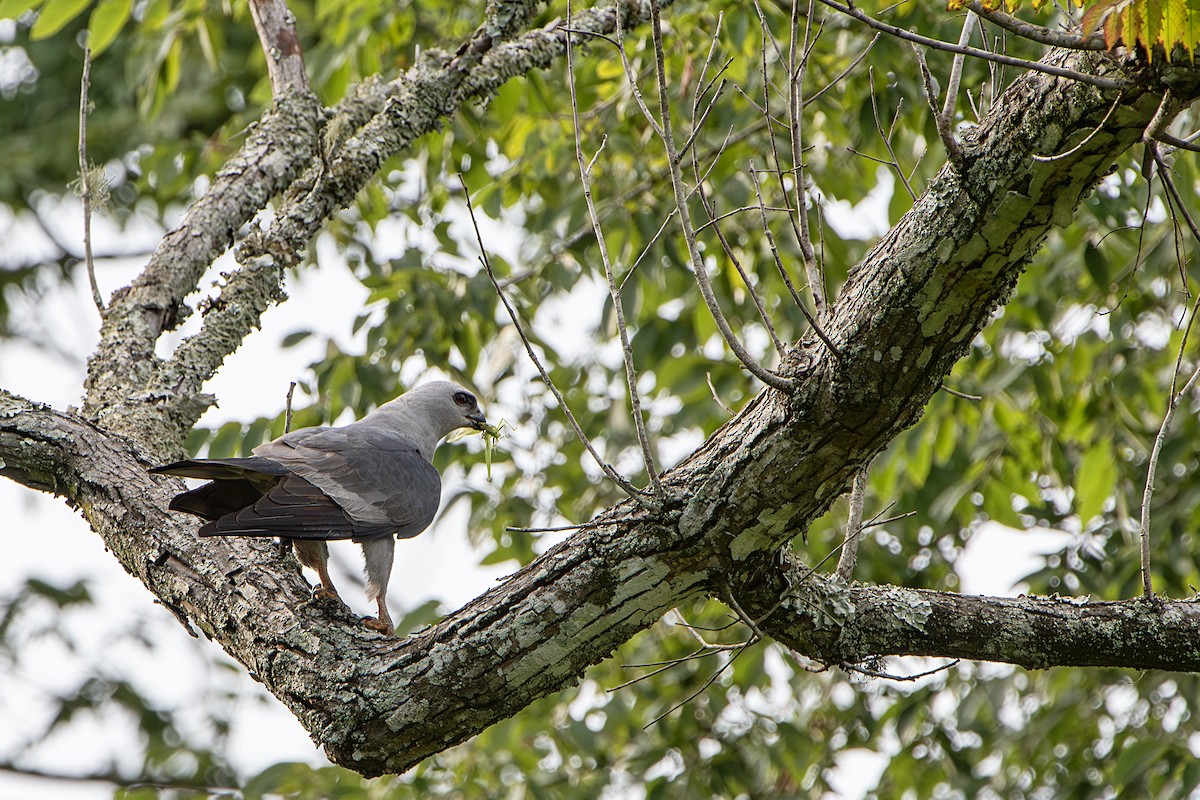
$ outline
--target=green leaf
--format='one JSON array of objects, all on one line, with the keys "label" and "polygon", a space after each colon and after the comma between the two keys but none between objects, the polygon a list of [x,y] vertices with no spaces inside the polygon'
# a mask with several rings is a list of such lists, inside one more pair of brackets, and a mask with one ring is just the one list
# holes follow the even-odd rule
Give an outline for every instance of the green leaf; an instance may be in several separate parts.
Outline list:
[{"label": "green leaf", "polygon": [[238,455],[244,427],[239,422],[229,422],[221,427],[209,446],[208,457],[215,458],[233,457]]},{"label": "green leaf", "polygon": [[101,0],[89,19],[89,31],[88,42],[94,58],[105,50],[114,40],[129,18],[132,10],[132,0]]},{"label": "green leaf", "polygon": [[30,38],[36,41],[47,38],[58,32],[78,16],[89,4],[90,0],[49,0],[40,12],[30,32]]},{"label": "green leaf", "polygon": [[1135,742],[1121,751],[1117,758],[1116,763],[1112,776],[1113,783],[1119,787],[1124,787],[1134,780],[1152,766],[1164,748],[1162,743],[1152,740],[1144,740]]},{"label": "green leaf", "polygon": [[0,0],[0,19],[15,19],[30,10],[36,8],[42,4],[43,0]]},{"label": "green leaf", "polygon": [[1086,451],[1077,470],[1075,484],[1076,491],[1075,506],[1081,521],[1085,526],[1094,517],[1101,513],[1104,505],[1112,493],[1118,474],[1117,464],[1109,442],[1101,440]]}]

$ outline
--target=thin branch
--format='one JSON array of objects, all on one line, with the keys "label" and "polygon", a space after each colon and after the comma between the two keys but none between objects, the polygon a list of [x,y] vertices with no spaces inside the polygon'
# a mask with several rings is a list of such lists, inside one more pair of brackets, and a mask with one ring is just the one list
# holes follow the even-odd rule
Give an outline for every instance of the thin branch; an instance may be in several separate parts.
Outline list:
[{"label": "thin branch", "polygon": [[669,104],[669,94],[666,80],[665,61],[659,0],[651,0],[652,37],[654,42],[661,118],[661,138],[666,151],[672,186],[689,255],[698,286],[719,330],[730,348],[747,369],[767,385],[786,393],[791,393],[795,387],[794,382],[766,369],[745,349],[730,327],[715,297],[699,248],[687,203],[687,194],[682,180],[679,154],[674,144]]},{"label": "thin branch", "polygon": [[[787,353],[786,347],[781,339],[767,310],[763,299],[757,289],[752,283],[747,272],[719,226],[714,226],[714,231],[726,256],[734,266],[742,280],[767,330],[781,360],[785,358]],[[697,186],[700,194],[701,202],[708,216],[710,221],[701,226],[699,230],[715,222],[713,215],[714,210],[713,205],[703,190],[703,183],[698,177]]]},{"label": "thin branch", "polygon": [[[574,70],[573,49],[568,38],[566,58],[575,147],[583,193],[599,251],[610,295],[621,345],[632,414],[648,478],[655,494],[662,497],[663,489],[642,414],[640,395],[637,385],[637,373],[623,309],[622,297],[616,282],[601,225],[592,197],[590,178],[591,165],[585,163],[582,145]],[[567,3],[567,25],[571,23],[571,2]]]},{"label": "thin branch", "polygon": [[883,131],[876,92],[874,88],[873,68],[868,69],[872,113],[877,130],[889,155],[890,161],[885,161],[860,153],[849,148],[846,149],[882,164],[890,165],[896,173],[913,201],[917,200],[917,195],[912,187],[910,177],[905,174],[899,164],[891,142],[897,120],[899,119],[904,98],[899,99],[894,117],[887,133]]},{"label": "thin branch", "polygon": [[[1177,213],[1183,217],[1194,238],[1200,243],[1200,227],[1192,217],[1183,201],[1183,198],[1170,175],[1170,170],[1155,146],[1151,143],[1146,146],[1150,148],[1152,156],[1158,167],[1158,177],[1165,187]],[[1186,291],[1186,276],[1184,286]]]},{"label": "thin branch", "polygon": [[76,784],[89,783],[107,783],[123,789],[149,789],[165,792],[172,796],[180,792],[192,795],[198,792],[210,797],[231,796],[238,795],[238,789],[230,787],[218,787],[199,779],[191,780],[185,777],[162,781],[143,776],[127,777],[116,771],[99,772],[80,774],[67,774],[20,766],[10,761],[0,762],[0,772],[33,779]]},{"label": "thin branch", "polygon": [[916,516],[916,510],[907,512],[882,519],[865,522],[862,527],[864,531],[869,528],[882,526],[894,522]]},{"label": "thin branch", "polygon": [[284,434],[290,432],[293,418],[293,399],[294,391],[297,385],[297,381],[291,381],[286,395],[285,410],[285,421]]},{"label": "thin branch", "polygon": [[804,105],[805,107],[814,102],[828,91],[839,83],[865,59],[873,47],[878,41],[882,34],[877,32],[873,38],[859,55],[841,72],[823,87],[808,97],[804,98]]},{"label": "thin branch", "polygon": [[104,313],[105,305],[97,281],[92,248],[91,225],[93,190],[91,183],[91,169],[87,155],[87,119],[89,112],[89,95],[91,60],[90,47],[84,46],[80,96],[78,153],[80,174],[80,190],[83,212],[83,239],[86,270],[94,302],[99,312]]},{"label": "thin branch", "polygon": [[[760,23],[760,52],[759,67],[763,88],[763,100],[762,107],[758,109],[766,122],[772,162],[775,167],[774,174],[778,180],[780,195],[786,199],[788,192],[785,176],[790,170],[786,169],[780,157],[776,142],[775,125],[782,127],[786,124],[774,117],[771,111],[771,94],[772,84],[768,67],[768,41],[773,45],[778,60],[782,61],[784,57],[772,34],[764,13],[758,0],[754,0],[753,5]],[[802,214],[802,206],[789,219],[795,238],[799,241],[803,238],[800,229],[800,218]],[[801,303],[788,275],[784,274],[784,279],[797,303]],[[793,133],[790,119],[786,126],[790,137]],[[796,26],[792,25],[792,34],[794,38]],[[788,97],[790,103],[791,92],[789,83]],[[763,198],[759,196],[759,204],[763,205]],[[789,67],[789,81],[792,72]],[[796,6],[793,2],[793,15]]]},{"label": "thin branch", "polygon": [[912,48],[916,56],[921,74],[928,104],[932,112],[938,134],[947,152],[947,157],[956,169],[960,169],[963,161],[963,151],[947,121],[940,112],[938,106],[936,89],[934,85],[932,74],[928,66],[923,52],[919,46],[913,43]]},{"label": "thin branch", "polygon": [[[954,115],[965,57],[961,52],[954,57],[946,94],[940,115],[947,129],[953,130]],[[973,27],[977,18],[973,12],[967,11],[962,31],[958,42],[959,46],[966,46],[969,42]]]},{"label": "thin branch", "polygon": [[697,233],[702,231],[729,217],[745,212],[762,210],[766,211],[791,213],[794,210],[786,206],[764,206],[755,205],[751,206],[743,206],[724,213],[714,217],[710,217],[709,221],[702,224],[696,229]]},{"label": "thin branch", "polygon": [[897,675],[880,671],[873,670],[846,662],[840,663],[838,666],[847,671],[861,674],[865,676],[901,682],[912,682],[950,669],[961,663],[961,659],[955,659],[947,664],[909,676]]},{"label": "thin branch", "polygon": [[[760,213],[765,238],[777,267],[789,289],[792,293],[799,309],[815,333],[830,351],[835,356],[840,360],[844,357],[841,351],[832,341],[824,331],[817,320],[804,304],[792,285],[776,246],[773,235],[770,230],[764,209]],[[750,173],[761,208],[765,209],[762,199],[761,189],[753,163],[750,164]]]},{"label": "thin branch", "polygon": [[527,354],[538,370],[544,382],[554,395],[559,405],[576,435],[606,476],[625,492],[630,497],[645,508],[652,510],[654,506],[643,493],[622,476],[600,456],[585,433],[567,404],[565,398],[550,377],[537,355],[516,311],[504,293],[496,277],[484,246],[465,181],[465,177],[460,175],[463,184],[467,208],[475,231],[477,242],[481,250],[480,261],[484,268],[522,341]]},{"label": "thin branch", "polygon": [[1190,390],[1200,376],[1200,362],[1196,367],[1182,389],[1176,390],[1186,346],[1200,306],[1200,298],[1194,304],[1179,349],[1172,377],[1170,399],[1159,430],[1155,438],[1148,461],[1146,481],[1143,494],[1139,529],[1140,547],[1140,565],[1144,599],[1154,599],[1151,579],[1150,550],[1150,509],[1158,461],[1165,439],[1179,402]]},{"label": "thin branch", "polygon": [[823,272],[817,262],[812,244],[807,215],[807,197],[803,158],[803,83],[811,48],[816,43],[811,31],[815,0],[809,0],[806,17],[802,53],[797,58],[797,40],[799,0],[793,0],[791,11],[791,33],[789,53],[789,82],[788,107],[793,175],[793,202],[799,226],[797,239],[814,304],[817,320],[822,319],[827,301]]},{"label": "thin branch", "polygon": [[701,687],[643,726],[643,730],[648,729],[675,711],[692,701],[710,687],[724,671],[730,667],[733,663],[745,650],[748,644],[740,645],[730,658],[724,664],[714,671]]},{"label": "thin branch", "polygon": [[506,526],[505,530],[511,532],[527,533],[560,532],[591,529],[609,526],[618,523],[632,521],[627,519],[623,520],[619,519],[614,520],[609,519],[602,521],[591,521],[583,523],[559,526],[539,527],[522,527]]},{"label": "thin branch", "polygon": [[309,92],[309,86],[306,74],[301,44],[295,28],[295,18],[287,6],[285,0],[249,0],[249,6],[256,30],[265,56],[273,95],[277,98],[286,91]]},{"label": "thin branch", "polygon": [[972,401],[982,401],[983,397],[979,395],[968,394],[951,388],[943,384],[938,388],[942,391],[959,398]]},{"label": "thin branch", "polygon": [[723,580],[725,592],[725,600],[741,622],[752,630],[752,638],[745,643],[745,647],[764,640],[768,637],[761,629],[757,621],[743,609],[736,599],[728,580]]},{"label": "thin branch", "polygon": [[[284,432],[285,435],[291,431],[293,416],[293,399],[294,391],[297,385],[297,381],[291,381],[286,395],[285,404],[285,409]],[[293,539],[285,537],[279,537],[277,541],[278,547],[280,553],[290,555],[293,551]]]},{"label": "thin branch", "polygon": [[624,16],[624,8],[619,2],[616,6],[617,16],[617,23],[615,27],[616,44],[627,79],[629,86],[637,104],[654,131],[662,138],[663,134],[663,123],[654,117],[642,94],[634,71],[625,51],[623,34],[624,26],[623,22]]},{"label": "thin branch", "polygon": [[869,463],[855,475],[849,500],[849,514],[840,557],[835,573],[841,579],[847,581],[851,579],[856,563],[860,536],[864,529],[863,522],[863,509],[868,482]]},{"label": "thin branch", "polygon": [[706,371],[705,375],[707,385],[716,404],[732,417],[735,413],[729,406],[720,399],[711,379],[711,373]]},{"label": "thin branch", "polygon": [[992,23],[1020,37],[1058,48],[1099,51],[1108,49],[1102,35],[1098,33],[1086,38],[1068,33],[1057,31],[1030,23],[1003,12],[999,8],[990,9],[978,0],[973,0],[966,6],[974,13]]},{"label": "thin branch", "polygon": [[1164,131],[1160,131],[1152,137],[1158,141],[1168,145],[1175,150],[1183,150],[1200,153],[1200,146],[1193,141],[1200,133],[1195,133],[1185,139],[1174,136]]},{"label": "thin branch", "polygon": [[1069,69],[1013,57],[968,46],[961,46],[924,36],[875,19],[858,8],[832,0],[818,0],[823,4],[859,21],[874,29],[904,40],[917,43],[934,49],[963,54],[1004,65],[1009,65],[1073,80],[1106,89],[1118,89],[1127,87],[1127,82],[1095,76]]}]

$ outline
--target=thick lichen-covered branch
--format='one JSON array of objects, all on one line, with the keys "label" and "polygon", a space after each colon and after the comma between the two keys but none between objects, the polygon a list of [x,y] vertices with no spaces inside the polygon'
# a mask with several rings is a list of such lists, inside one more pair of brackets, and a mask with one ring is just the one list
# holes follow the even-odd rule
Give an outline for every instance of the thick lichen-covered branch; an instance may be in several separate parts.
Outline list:
[{"label": "thick lichen-covered branch", "polygon": [[1034,669],[1062,666],[1200,671],[1200,601],[1152,601],[1140,598],[1116,602],[1100,602],[1085,598],[1023,596],[1016,598],[989,597],[888,586],[850,584],[811,573],[807,568],[793,563],[785,570],[768,570],[736,589],[736,600],[768,635],[804,656],[829,665],[854,665],[884,656],[916,656],[1001,662]]},{"label": "thick lichen-covered branch", "polygon": [[[189,208],[181,223],[164,236],[141,274],[131,285],[116,292],[104,314],[99,345],[88,363],[85,415],[113,429],[165,438],[162,447],[177,446],[187,429],[162,425],[161,405],[176,399],[146,394],[160,363],[154,348],[160,333],[176,326],[187,312],[183,298],[195,291],[205,270],[232,245],[236,232],[297,176],[315,157],[319,108],[313,95],[287,93],[276,99],[274,108],[252,127],[241,150],[215,177],[207,192]],[[210,374],[174,386],[180,402],[190,403]]]}]

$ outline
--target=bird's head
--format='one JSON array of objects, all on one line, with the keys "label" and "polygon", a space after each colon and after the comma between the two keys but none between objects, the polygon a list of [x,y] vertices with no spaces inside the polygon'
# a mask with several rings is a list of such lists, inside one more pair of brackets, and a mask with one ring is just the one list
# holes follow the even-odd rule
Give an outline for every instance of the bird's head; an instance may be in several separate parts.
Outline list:
[{"label": "bird's head", "polygon": [[486,430],[487,422],[475,396],[467,389],[448,381],[433,381],[413,388],[392,402],[428,421],[439,438],[459,428],[469,428],[475,430]]}]

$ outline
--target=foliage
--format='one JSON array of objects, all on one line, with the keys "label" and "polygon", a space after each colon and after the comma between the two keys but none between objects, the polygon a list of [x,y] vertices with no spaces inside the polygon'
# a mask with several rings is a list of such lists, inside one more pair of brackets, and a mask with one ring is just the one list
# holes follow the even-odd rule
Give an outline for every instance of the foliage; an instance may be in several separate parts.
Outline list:
[{"label": "foliage", "polygon": [[[689,632],[664,621],[591,670],[581,684],[398,777],[367,781],[342,769],[287,763],[236,779],[222,758],[222,740],[200,747],[118,676],[94,677],[57,701],[62,725],[81,709],[117,703],[133,714],[144,737],[141,779],[180,786],[237,784],[239,797],[601,797],[620,790],[651,798],[816,796],[845,778],[849,755],[871,753],[885,768],[872,797],[1180,796],[1200,785],[1195,759],[1194,676],[1055,669],[1042,673],[965,663],[911,683],[870,680],[849,672],[811,672],[774,644],[747,648],[705,689],[724,656],[687,661],[626,687],[622,683],[695,648]],[[490,256],[556,385],[609,462],[644,482],[602,263],[577,174],[570,108],[562,67],[510,81],[488,105],[469,109],[392,163],[328,233],[371,297],[352,323],[365,345],[348,351],[329,340],[298,400],[294,428],[374,408],[434,364],[501,402],[516,431],[502,442],[493,485],[484,485],[482,447],[459,445],[468,486],[449,502],[467,505],[483,563],[526,563],[555,535],[512,532],[508,527],[582,522],[620,496],[599,474],[526,364],[494,290],[480,268],[461,197],[466,190],[500,232]],[[1123,599],[1137,593],[1136,529],[1150,443],[1159,429],[1194,282],[1182,267],[1193,244],[1165,213],[1159,192],[1134,158],[1122,164],[1034,260],[1012,300],[947,383],[984,399],[975,403],[939,393],[918,425],[897,439],[873,467],[867,513],[917,512],[872,530],[855,577],[864,581],[953,589],[957,563],[983,523],[1068,531],[1072,541],[1026,580],[1031,590]],[[16,18],[6,52],[22,52],[37,72],[0,99],[0,136],[15,167],[0,173],[0,201],[15,212],[36,211],[39,193],[62,194],[73,173],[80,34],[87,27],[94,49],[91,158],[108,165],[117,218],[149,217],[166,229],[172,210],[190,201],[269,100],[263,61],[243,4],[60,0],[2,0],[0,16]],[[653,440],[669,466],[757,390],[738,363],[723,351],[713,320],[697,297],[678,236],[657,234],[673,209],[665,165],[609,42],[594,42],[575,61],[582,140],[608,248],[616,268]],[[807,215],[831,293],[872,243],[866,208],[892,225],[904,212],[944,160],[910,46],[829,14],[807,67]],[[761,33],[787,30],[790,3],[763,4],[763,24],[744,2],[691,2],[671,10],[668,37],[673,112],[687,136],[694,109],[713,105],[692,150],[715,216],[754,206],[788,207],[793,196],[786,142],[761,116],[764,103],[780,114],[787,68]],[[293,2],[313,86],[332,105],[358,80],[407,68],[417,46],[451,48],[483,18],[484,2]],[[1156,589],[1185,596],[1200,582],[1188,535],[1200,521],[1200,419],[1182,412],[1166,439],[1154,505]],[[733,255],[748,268],[782,339],[797,338],[806,326],[772,261],[756,211],[732,213],[720,227]],[[773,351],[748,291],[711,229],[702,234],[713,282],[733,325],[764,361]],[[1084,20],[1146,45],[1196,42],[1183,26],[1130,22],[1179,3],[1088,4]],[[241,453],[284,431],[281,414],[195,432],[188,446],[215,456]],[[29,585],[5,604],[0,654],[17,664],[23,640],[9,621],[29,602],[87,606],[87,591]],[[969,128],[1014,74],[968,60],[958,124]],[[890,11],[889,22],[945,40],[957,40],[961,23],[934,4],[907,2]],[[843,508],[811,528],[797,552],[815,564],[840,542]],[[653,53],[645,36],[630,37],[625,46],[644,93],[652,96]],[[769,224],[785,262],[800,261],[789,217],[774,212]],[[1190,204],[1199,181],[1193,159],[1180,152],[1170,165]],[[681,610],[692,625],[720,628],[729,618],[716,603]],[[726,90],[702,78],[710,42]],[[750,633],[736,626],[704,636],[735,644]],[[1037,59],[1034,45],[1010,40],[1008,53]],[[945,75],[951,59],[930,53],[931,70]],[[888,671],[918,672],[938,665],[896,663]],[[431,609],[415,609],[409,627],[425,624]],[[313,257],[306,269],[340,269]],[[150,796],[134,786],[118,797]]]}]

